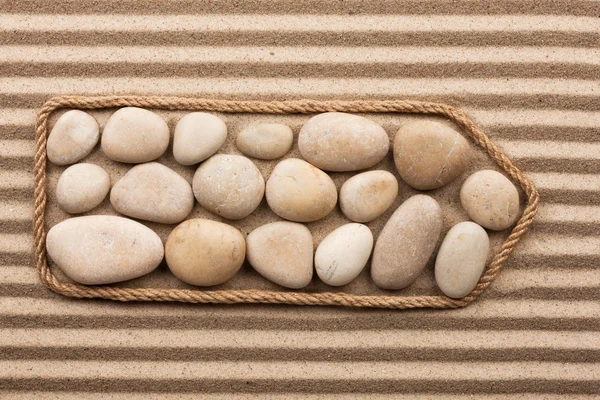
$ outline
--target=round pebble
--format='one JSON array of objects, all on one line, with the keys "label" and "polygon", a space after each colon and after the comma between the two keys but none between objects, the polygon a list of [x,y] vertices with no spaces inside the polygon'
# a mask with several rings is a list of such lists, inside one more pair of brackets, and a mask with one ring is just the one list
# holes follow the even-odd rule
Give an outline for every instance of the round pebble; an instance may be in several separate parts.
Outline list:
[{"label": "round pebble", "polygon": [[435,265],[435,279],[438,286],[445,295],[452,298],[461,298],[469,294],[476,286],[485,267],[489,249],[489,239],[485,230],[480,226],[472,222],[468,221],[459,223],[450,229],[443,241],[438,252]]},{"label": "round pebble", "polygon": [[298,144],[300,152],[307,161],[319,168],[328,171],[354,171],[372,167],[381,161],[386,155],[389,149],[389,138],[385,130],[377,123],[369,119],[355,115],[337,112],[329,112],[314,116],[305,123],[299,132]]},{"label": "round pebble", "polygon": [[375,219],[387,211],[396,199],[398,192],[398,182],[394,175],[389,172],[381,170],[375,170],[358,174],[350,178],[341,187],[339,196],[341,209],[344,215],[349,219],[356,222],[368,222]]},{"label": "round pebble", "polygon": [[461,189],[460,196],[461,204],[471,219],[485,228],[497,231],[506,229],[512,225],[517,219],[519,215],[519,195],[517,189],[513,183],[501,173],[491,170],[483,170],[475,173],[468,177]]},{"label": "round pebble", "polygon": [[264,225],[252,231],[247,238],[247,258],[252,267],[265,278],[284,287],[295,289],[303,288],[310,283],[313,273],[313,242],[311,233],[304,225],[285,221],[281,221]]},{"label": "round pebble", "polygon": [[365,266],[370,256],[373,245],[373,236],[369,228],[363,224],[351,223],[342,226],[336,229],[324,238],[317,248],[315,255],[315,269],[320,279],[327,284],[333,286],[340,286],[348,284],[358,276]]},{"label": "round pebble", "polygon": [[281,217],[292,221],[303,222],[316,221],[326,216],[334,209],[337,202],[337,190],[335,184],[327,174],[303,160],[292,158],[279,162],[275,167],[266,184],[266,198],[271,210]]},{"label": "round pebble", "polygon": [[182,281],[195,286],[212,286],[221,284],[229,280],[238,272],[244,261],[246,248],[244,238],[238,230],[226,224],[206,219],[192,219],[183,222],[174,229],[168,237],[165,247],[165,254],[168,267],[175,276]]},{"label": "round pebble", "polygon": [[251,214],[259,205],[265,192],[265,182],[260,172],[251,160],[243,156],[218,154],[213,156],[198,167],[193,179],[193,191],[196,198],[203,207],[216,214],[232,220],[236,220],[244,218]]},{"label": "round pebble", "polygon": [[260,123],[246,127],[241,131],[236,140],[236,147],[243,153],[248,156],[260,159],[271,160],[281,157],[287,153],[291,149],[293,141],[293,133],[290,127],[284,124],[272,123]]},{"label": "round pebble", "polygon": [[61,209],[71,214],[83,213],[91,210],[97,206],[104,200],[110,189],[110,179],[108,173],[101,167],[93,164],[81,163],[69,167],[60,175],[56,189],[56,195],[58,204]]},{"label": "round pebble", "polygon": [[439,122],[422,120],[407,123],[400,127],[396,135],[393,148],[395,165],[402,179],[413,188],[421,190],[429,190],[441,187],[454,180],[465,171],[470,161],[469,152],[469,143],[462,135],[450,127]]},{"label": "round pebble", "polygon": [[178,223],[187,217],[193,208],[194,199],[190,185],[186,180],[174,171],[159,163],[153,162],[137,165],[130,169],[114,186],[111,191],[110,200],[116,211],[127,216],[144,220],[168,224]]},{"label": "round pebble", "polygon": [[394,213],[390,218],[379,235],[374,249],[371,268],[371,275],[374,282],[378,287],[385,289],[402,289],[414,282],[424,269],[436,246],[442,227],[442,216],[440,207],[436,200],[426,195],[415,195],[404,202]]},{"label": "round pebble", "polygon": [[157,234],[145,226],[135,221],[126,218],[115,216],[95,215],[71,218],[57,224],[49,230],[46,241],[47,254],[65,274],[74,281],[87,285],[95,285],[115,283],[140,277],[151,272],[159,265],[163,258],[164,252],[162,241]]},{"label": "round pebble", "polygon": [[173,154],[176,161],[183,165],[191,165],[199,163],[207,159],[219,150],[225,142],[227,135],[227,128],[225,122],[220,118],[211,114],[200,112],[194,112],[186,115],[180,119],[175,128],[173,144]]},{"label": "round pebble", "polygon": [[126,107],[118,110],[110,117],[104,128],[101,141],[101,146],[106,157],[114,161],[129,163],[142,163],[154,160],[161,156],[167,149],[170,137],[169,129],[165,121],[155,113],[138,107]]},{"label": "round pebble", "polygon": [[53,164],[61,166],[72,164],[82,159],[90,153],[99,140],[99,126],[95,119],[89,114],[79,110],[70,110],[65,113],[59,118],[48,136],[46,149],[48,158]]}]

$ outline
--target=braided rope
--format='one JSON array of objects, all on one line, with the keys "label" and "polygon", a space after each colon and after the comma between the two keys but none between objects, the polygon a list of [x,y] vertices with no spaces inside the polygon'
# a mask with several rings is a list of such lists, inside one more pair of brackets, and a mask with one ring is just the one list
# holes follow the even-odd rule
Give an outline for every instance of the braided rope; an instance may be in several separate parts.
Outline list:
[{"label": "braided rope", "polygon": [[[34,173],[35,177],[34,246],[34,254],[40,278],[47,287],[62,295],[78,298],[101,298],[122,301],[152,301],[202,303],[249,303],[340,306],[402,309],[423,308],[455,308],[467,306],[483,293],[498,275],[507,259],[531,224],[539,206],[539,195],[534,185],[462,110],[444,104],[404,100],[374,101],[317,101],[311,100],[277,101],[252,101],[218,100],[172,97],[114,96],[87,97],[81,96],[64,96],[53,98],[45,103],[39,112],[36,125],[36,147]],[[50,115],[60,108],[97,109],[125,106],[170,110],[207,111],[236,113],[305,114],[337,111],[360,113],[412,113],[429,114],[447,117],[465,131],[527,194],[527,202],[523,214],[471,293],[462,299],[454,299],[444,296],[366,296],[341,293],[315,293],[250,290],[191,290],[143,288],[137,289],[106,286],[91,287],[61,282],[54,276],[47,263],[45,247],[46,234],[44,226],[46,201],[46,156],[47,122]]]}]

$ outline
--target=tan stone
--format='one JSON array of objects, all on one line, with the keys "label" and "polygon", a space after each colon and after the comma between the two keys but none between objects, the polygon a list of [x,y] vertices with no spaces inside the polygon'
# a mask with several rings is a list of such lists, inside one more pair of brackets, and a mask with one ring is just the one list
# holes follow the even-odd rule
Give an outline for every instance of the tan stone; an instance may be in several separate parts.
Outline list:
[{"label": "tan stone", "polygon": [[441,187],[454,180],[465,171],[470,161],[469,143],[461,134],[446,125],[433,121],[421,120],[407,123],[400,127],[396,135],[393,148],[395,165],[402,179],[411,187],[422,190],[429,190]]},{"label": "tan stone", "polygon": [[388,171],[378,170],[374,170],[355,175],[346,181],[342,186],[339,193],[340,205],[342,211],[347,218],[356,222],[368,222],[375,219],[387,211],[396,199],[398,192],[398,182],[395,176]]},{"label": "tan stone", "polygon": [[213,213],[232,220],[236,220],[244,218],[251,214],[258,206],[262,200],[265,190],[265,183],[261,173],[251,160],[243,156],[218,154],[210,158],[199,166],[193,178],[193,189],[195,197],[202,206]]},{"label": "tan stone", "polygon": [[172,231],[167,240],[165,248],[166,259],[168,267],[177,278],[189,284],[199,286],[212,286],[221,284],[232,278],[239,270],[244,261],[246,248],[243,236],[237,229],[223,223],[205,219],[192,219],[183,222]]},{"label": "tan stone", "polygon": [[247,127],[237,136],[236,143],[237,148],[243,153],[248,156],[261,159],[270,160],[281,157],[287,153],[291,149],[293,142],[293,133],[290,127],[286,125],[277,123],[258,123]]},{"label": "tan stone", "polygon": [[371,268],[371,275],[374,282],[378,287],[385,289],[401,289],[410,285],[423,271],[436,246],[442,227],[442,216],[440,207],[436,200],[426,195],[415,195],[404,202],[394,213],[390,218],[379,235],[374,249]]},{"label": "tan stone", "polygon": [[471,219],[485,228],[498,231],[503,230],[511,226],[518,219],[520,207],[519,201],[519,194],[514,184],[507,178],[499,172],[491,170],[483,170],[475,173],[468,177],[461,188],[460,195],[461,203],[464,208]]},{"label": "tan stone", "polygon": [[110,179],[108,174],[102,167],[92,164],[84,163],[80,163],[71,166],[62,173],[59,178],[56,189],[56,195],[58,204],[61,209],[71,214],[83,213],[91,210],[97,206],[104,200],[110,189]]},{"label": "tan stone", "polygon": [[179,163],[183,165],[192,165],[204,161],[215,153],[221,148],[225,141],[227,136],[227,128],[224,121],[220,118],[211,114],[200,112],[193,112],[182,117],[177,124],[174,132],[173,149],[174,158]]},{"label": "tan stone", "polygon": [[252,231],[247,238],[247,259],[254,269],[267,279],[284,287],[295,289],[303,288],[310,283],[313,273],[313,242],[311,233],[304,225],[285,221],[281,221],[264,225]]},{"label": "tan stone", "polygon": [[82,159],[90,153],[99,140],[99,126],[95,119],[89,114],[79,110],[70,110],[63,114],[57,121],[50,133],[47,140],[47,155],[49,160],[54,164],[59,166],[72,164]]},{"label": "tan stone", "polygon": [[308,162],[321,169],[328,171],[354,171],[372,167],[381,161],[386,155],[389,149],[389,138],[385,130],[378,123],[366,118],[351,114],[336,112],[330,112],[317,115],[308,120],[300,130],[298,141],[298,146],[301,154]]}]

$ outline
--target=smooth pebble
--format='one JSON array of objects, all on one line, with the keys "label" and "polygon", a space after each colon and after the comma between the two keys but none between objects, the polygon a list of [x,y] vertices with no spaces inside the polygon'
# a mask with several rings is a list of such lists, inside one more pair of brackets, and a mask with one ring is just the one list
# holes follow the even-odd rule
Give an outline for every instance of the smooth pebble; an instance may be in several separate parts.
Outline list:
[{"label": "smooth pebble", "polygon": [[194,200],[191,187],[187,181],[174,171],[159,163],[154,162],[137,165],[130,169],[113,187],[110,194],[110,200],[115,210],[122,214],[135,218],[156,222],[168,224],[178,223],[187,217],[193,208]]},{"label": "smooth pebble", "polygon": [[331,178],[324,172],[303,160],[292,158],[279,162],[273,170],[266,184],[266,198],[271,210],[281,217],[292,221],[303,222],[316,221],[326,216],[334,209],[337,202],[337,189]]},{"label": "smooth pebble", "polygon": [[151,272],[159,265],[163,258],[164,250],[162,242],[158,235],[150,229],[135,221],[126,218],[115,216],[95,215],[70,218],[54,226],[49,230],[46,241],[46,245],[49,256],[68,277],[77,282],[88,285],[108,284],[137,278]]},{"label": "smooth pebble", "polygon": [[110,179],[108,174],[102,167],[92,164],[84,163],[80,163],[71,166],[64,171],[60,176],[57,184],[56,191],[57,202],[60,208],[68,213],[72,214],[83,213],[91,210],[97,206],[104,200],[110,189]]},{"label": "smooth pebble", "polygon": [[261,173],[251,160],[243,156],[218,154],[213,156],[198,167],[193,179],[193,192],[200,205],[213,213],[232,220],[236,220],[244,218],[251,214],[259,205],[265,192],[265,183]]},{"label": "smooth pebble", "polygon": [[363,224],[355,223],[350,223],[341,226],[333,231],[323,239],[317,248],[315,255],[315,267],[317,274],[322,281],[331,286],[340,286],[348,284],[358,276],[365,266],[370,256],[373,245],[373,236],[369,228]]},{"label": "smooth pebble", "polygon": [[212,286],[221,284],[229,280],[238,272],[244,261],[246,248],[244,238],[239,230],[226,224],[206,219],[192,219],[183,222],[170,233],[165,246],[165,254],[168,267],[175,276],[182,281],[195,286]]},{"label": "smooth pebble", "polygon": [[426,195],[415,195],[406,200],[392,215],[381,232],[376,242],[373,254],[371,269],[371,275],[374,282],[378,287],[385,289],[402,289],[414,282],[424,269],[434,250],[442,228],[442,216],[440,207],[436,200]]},{"label": "smooth pebble", "polygon": [[82,159],[90,153],[99,140],[99,127],[97,121],[88,113],[78,110],[70,110],[65,113],[57,120],[48,137],[46,146],[48,159],[54,164],[60,166],[72,164]]},{"label": "smooth pebble", "polygon": [[207,159],[219,150],[225,142],[227,135],[227,127],[224,121],[220,118],[211,114],[200,112],[194,112],[186,115],[180,119],[175,128],[173,143],[173,154],[176,161],[183,165],[191,165],[199,163]]},{"label": "smooth pebble", "polygon": [[284,287],[295,289],[303,288],[310,283],[313,275],[313,242],[311,233],[304,225],[285,221],[280,221],[261,226],[250,233],[247,238],[247,258],[252,267],[265,278]]},{"label": "smooth pebble", "polygon": [[448,231],[439,249],[435,264],[435,279],[438,286],[445,295],[452,298],[461,298],[469,294],[476,286],[485,267],[489,249],[489,239],[485,230],[474,222],[466,221],[457,224]]},{"label": "smooth pebble", "polygon": [[398,182],[395,176],[387,171],[379,170],[375,170],[358,174],[350,178],[342,185],[339,195],[340,206],[343,213],[348,219],[357,222],[368,222],[375,219],[387,211],[396,199],[398,192]]},{"label": "smooth pebble", "polygon": [[298,141],[299,151],[308,162],[321,169],[328,171],[354,171],[372,167],[381,161],[388,153],[390,141],[386,131],[377,123],[369,119],[356,115],[337,112],[330,112],[317,115],[308,120],[300,130]]},{"label": "smooth pebble", "polygon": [[284,124],[274,123],[258,123],[247,127],[237,136],[236,143],[237,148],[245,155],[259,159],[272,160],[283,156],[290,150],[293,142],[293,133],[290,127]]}]

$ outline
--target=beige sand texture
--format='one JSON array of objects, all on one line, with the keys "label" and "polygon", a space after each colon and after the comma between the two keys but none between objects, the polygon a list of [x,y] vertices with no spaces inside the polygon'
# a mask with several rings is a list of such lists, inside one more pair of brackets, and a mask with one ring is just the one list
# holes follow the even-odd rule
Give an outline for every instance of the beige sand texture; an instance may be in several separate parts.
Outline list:
[{"label": "beige sand texture", "polygon": [[[600,2],[559,0],[546,2],[492,1],[293,1],[92,0],[22,1],[0,3],[0,398],[18,399],[145,398],[199,398],[199,392],[211,399],[280,398],[522,399],[597,398],[600,394]],[[40,284],[32,260],[33,166],[35,112],[50,96],[61,95],[151,94],[240,99],[376,99],[405,98],[446,102],[463,108],[537,185],[543,203],[532,229],[492,286],[478,301],[465,309],[441,311],[404,311],[251,305],[230,306],[132,303],[73,300],[52,293]],[[296,136],[304,118],[242,115],[225,115],[232,135],[222,152],[235,152],[231,139],[248,123],[259,119],[290,123]],[[274,288],[246,267],[228,286]],[[49,226],[65,217],[56,207],[53,191],[60,169],[49,169]],[[156,274],[131,284],[178,285],[163,266]],[[311,227],[317,243],[342,219],[337,207],[333,223],[319,222]],[[392,136],[406,116],[375,115]],[[432,293],[430,272],[403,294]],[[465,218],[457,204],[449,202],[444,229]],[[363,275],[349,290],[377,294]],[[271,218],[264,203],[247,226]],[[122,164],[109,167],[113,181],[127,170]],[[434,195],[449,200],[458,183]],[[163,113],[172,128],[181,113]],[[103,165],[98,148],[86,160]],[[176,170],[191,180],[191,170],[181,166]],[[491,164],[477,155],[475,167]],[[94,113],[103,125],[109,113]],[[334,175],[338,189],[347,176]],[[268,176],[270,163],[257,163]],[[381,166],[389,169],[393,162],[388,156]],[[376,232],[383,223],[380,219],[371,225]],[[98,212],[111,212],[106,201]],[[402,199],[411,193],[401,184]],[[173,166],[172,154],[161,160]],[[324,289],[315,279],[312,289]],[[162,227],[163,238],[171,227]],[[194,214],[205,213],[197,205]]]}]

